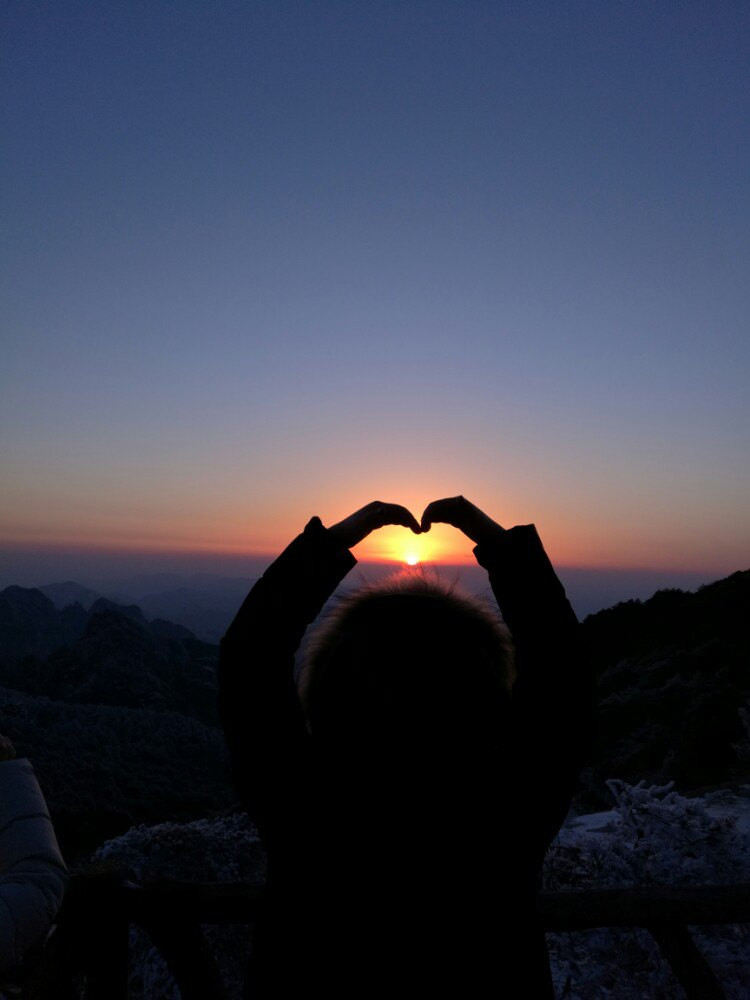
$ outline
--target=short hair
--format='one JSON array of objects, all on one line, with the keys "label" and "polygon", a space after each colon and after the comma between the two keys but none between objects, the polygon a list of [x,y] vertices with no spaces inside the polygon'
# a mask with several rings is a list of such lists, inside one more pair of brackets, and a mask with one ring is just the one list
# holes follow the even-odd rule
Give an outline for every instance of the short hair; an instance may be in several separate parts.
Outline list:
[{"label": "short hair", "polygon": [[512,638],[498,615],[487,603],[423,571],[400,573],[377,585],[367,585],[341,598],[310,635],[298,677],[298,690],[311,733],[356,742],[375,733],[387,739],[412,744],[426,739],[447,746],[464,742],[496,741],[498,730],[508,706],[515,675]]}]

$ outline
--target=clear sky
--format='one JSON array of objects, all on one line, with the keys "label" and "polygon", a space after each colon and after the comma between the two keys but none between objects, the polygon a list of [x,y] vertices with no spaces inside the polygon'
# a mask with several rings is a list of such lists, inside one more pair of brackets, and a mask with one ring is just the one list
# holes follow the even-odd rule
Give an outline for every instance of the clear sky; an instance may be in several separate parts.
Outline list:
[{"label": "clear sky", "polygon": [[[2,5],[2,306],[0,543],[259,553],[278,552],[315,513],[327,524],[374,498],[404,503],[418,515],[431,499],[463,493],[505,525],[535,521],[554,561],[571,566],[669,568],[715,575],[750,566],[750,247],[750,8],[744,3],[380,1],[94,2],[11,0]],[[362,546],[361,557],[405,555],[404,536],[395,533]],[[462,559],[470,550],[445,530],[422,555]]]}]

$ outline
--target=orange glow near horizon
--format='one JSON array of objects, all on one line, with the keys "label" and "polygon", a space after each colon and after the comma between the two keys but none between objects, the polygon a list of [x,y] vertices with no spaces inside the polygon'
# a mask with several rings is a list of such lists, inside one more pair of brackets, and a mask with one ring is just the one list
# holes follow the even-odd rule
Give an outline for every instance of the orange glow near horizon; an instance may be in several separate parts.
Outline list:
[{"label": "orange glow near horizon", "polygon": [[393,562],[414,566],[421,563],[460,564],[473,560],[471,542],[454,529],[444,525],[435,525],[427,533],[416,534],[409,529],[395,526],[385,528],[372,534],[355,549],[355,554],[360,561]]},{"label": "orange glow near horizon", "polygon": [[[250,514],[245,507],[229,503],[218,509],[207,507],[194,515],[186,503],[171,513],[160,509],[149,517],[139,507],[122,516],[119,509],[96,512],[94,502],[81,510],[58,512],[58,524],[28,503],[15,521],[0,518],[0,546],[12,551],[33,550],[159,554],[182,557],[274,560],[303,528],[312,514],[319,511],[328,526],[352,510],[362,498],[348,496],[334,504],[316,496],[302,506],[299,502],[254,508]],[[684,540],[684,524],[670,521],[667,514],[636,527],[611,524],[611,512],[598,509],[576,518],[567,510],[525,507],[520,501],[513,506],[526,514],[517,523],[535,522],[551,560],[556,567],[620,570],[699,571],[719,577],[749,565],[745,538],[719,537],[697,518],[688,543]],[[453,527],[437,523],[424,535],[400,526],[390,526],[370,534],[353,552],[358,561],[403,566],[425,564],[473,566],[473,543]],[[500,503],[478,498],[507,527],[515,522]],[[407,505],[419,517],[425,501],[407,497]]]}]

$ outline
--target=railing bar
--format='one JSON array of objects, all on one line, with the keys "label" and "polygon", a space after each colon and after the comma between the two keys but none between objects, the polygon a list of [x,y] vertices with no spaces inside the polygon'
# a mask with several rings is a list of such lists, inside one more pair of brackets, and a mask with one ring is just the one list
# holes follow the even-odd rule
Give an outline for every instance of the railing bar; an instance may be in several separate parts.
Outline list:
[{"label": "railing bar", "polygon": [[[264,889],[245,883],[193,883],[162,881],[140,886],[105,879],[73,877],[58,930],[71,947],[71,965],[87,972],[87,1000],[125,1000],[127,995],[128,929],[130,922],[144,926],[172,966],[176,977],[191,986],[190,975],[205,995],[221,996],[220,978],[214,958],[204,961],[208,950],[199,925],[253,923],[263,905]],[[651,932],[692,1000],[718,1000],[724,996],[712,970],[689,935],[688,925],[750,923],[750,882],[730,885],[546,891],[538,893],[538,908],[546,931],[568,932],[604,927],[644,927]]]},{"label": "railing bar", "polygon": [[[750,882],[732,885],[685,887],[645,887],[618,889],[565,890],[538,893],[538,907],[546,930],[572,931],[607,926],[634,926],[750,923]],[[121,902],[131,920],[138,921],[142,914],[162,913],[168,919],[173,915],[207,924],[253,922],[262,906],[263,889],[245,884],[161,882],[143,887],[121,887]]]},{"label": "railing bar", "polygon": [[561,931],[581,930],[607,926],[645,926],[679,924],[684,925],[750,923],[750,883],[726,886],[670,887],[652,887],[593,890],[568,890],[557,892],[539,892],[538,905],[545,929]]}]

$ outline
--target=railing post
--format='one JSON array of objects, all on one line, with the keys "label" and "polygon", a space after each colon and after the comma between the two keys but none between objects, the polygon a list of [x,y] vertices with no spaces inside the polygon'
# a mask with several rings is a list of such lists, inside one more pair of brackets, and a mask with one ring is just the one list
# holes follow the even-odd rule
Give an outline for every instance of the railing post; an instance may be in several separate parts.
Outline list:
[{"label": "railing post", "polygon": [[707,961],[693,940],[686,925],[651,925],[647,928],[657,942],[665,957],[686,993],[688,1000],[725,1000],[725,994]]},{"label": "railing post", "polygon": [[91,919],[88,923],[88,931],[91,936],[88,951],[88,971],[86,975],[85,1000],[127,1000],[128,993],[129,937],[129,923],[117,891],[99,901],[102,905],[99,911],[91,914]]},{"label": "railing post", "polygon": [[28,991],[29,997],[41,1000],[70,1000],[74,997],[86,1000],[127,1000],[129,957],[129,921],[118,876],[105,875],[92,878],[73,876],[57,918],[55,931],[46,947],[41,964],[32,976]]},{"label": "railing post", "polygon": [[140,923],[165,961],[179,989],[182,1000],[227,1000],[227,995],[216,960],[199,925],[189,920],[154,920],[142,919]]},{"label": "railing post", "polygon": [[[254,923],[263,905],[263,890],[250,884],[162,882],[140,887],[125,883],[121,875],[110,873],[92,877],[73,877],[57,920],[57,928],[46,948],[38,974],[28,992],[30,1000],[127,1000],[129,961],[129,925],[142,925],[168,964],[186,1000],[220,999],[225,996],[220,971],[200,925]],[[715,974],[689,934],[689,925],[750,923],[750,883],[721,886],[659,887],[541,892],[538,897],[540,915],[547,931],[570,932],[596,927],[643,927],[649,930],[690,1000],[724,1000],[725,996]]]}]

